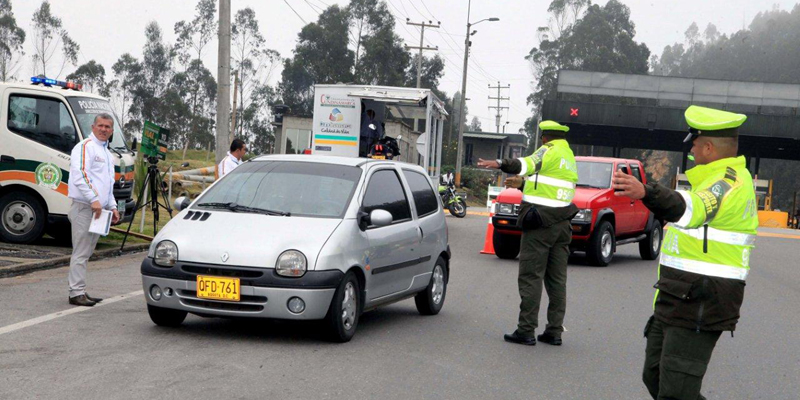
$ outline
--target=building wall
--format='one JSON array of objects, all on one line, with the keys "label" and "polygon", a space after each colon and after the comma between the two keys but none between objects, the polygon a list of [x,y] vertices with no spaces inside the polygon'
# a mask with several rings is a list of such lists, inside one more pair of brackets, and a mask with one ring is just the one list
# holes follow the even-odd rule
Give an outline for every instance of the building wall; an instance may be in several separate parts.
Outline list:
[{"label": "building wall", "polygon": [[417,164],[418,156],[419,154],[416,147],[416,143],[421,133],[412,131],[410,127],[402,122],[394,121],[389,121],[385,123],[385,135],[396,139],[398,135],[402,138],[398,141],[398,145],[401,155],[397,160],[413,164]]}]

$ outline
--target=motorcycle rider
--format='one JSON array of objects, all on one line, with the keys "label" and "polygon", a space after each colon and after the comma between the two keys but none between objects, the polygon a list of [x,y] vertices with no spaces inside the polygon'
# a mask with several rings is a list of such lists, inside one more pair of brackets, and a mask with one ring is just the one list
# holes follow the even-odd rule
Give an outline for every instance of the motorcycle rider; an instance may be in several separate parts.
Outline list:
[{"label": "motorcycle rider", "polygon": [[359,157],[367,157],[370,150],[375,143],[384,136],[384,132],[382,124],[376,118],[376,112],[372,109],[367,109],[365,113],[363,113],[361,117]]}]

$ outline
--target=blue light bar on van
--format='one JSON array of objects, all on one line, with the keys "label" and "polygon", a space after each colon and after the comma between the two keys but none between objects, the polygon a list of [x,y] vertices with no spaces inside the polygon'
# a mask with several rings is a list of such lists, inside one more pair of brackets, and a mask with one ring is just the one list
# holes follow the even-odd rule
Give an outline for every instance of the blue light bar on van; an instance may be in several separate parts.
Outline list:
[{"label": "blue light bar on van", "polygon": [[31,82],[35,85],[42,84],[47,87],[54,86],[61,87],[65,89],[70,89],[79,91],[82,89],[82,85],[74,82],[66,81],[60,81],[44,77],[31,77]]}]

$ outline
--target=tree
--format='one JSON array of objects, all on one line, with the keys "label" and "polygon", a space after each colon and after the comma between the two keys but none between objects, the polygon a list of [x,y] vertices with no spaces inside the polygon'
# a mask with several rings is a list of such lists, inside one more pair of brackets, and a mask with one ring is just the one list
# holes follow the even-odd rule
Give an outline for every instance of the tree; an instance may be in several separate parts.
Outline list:
[{"label": "tree", "polygon": [[[444,76],[444,60],[437,54],[429,58],[423,56],[422,65],[422,72],[420,80],[421,87],[432,89],[441,100],[446,100],[446,96],[438,90],[439,80]],[[417,63],[419,55],[415,55],[413,59],[409,64],[409,67],[405,74],[405,84],[402,86],[411,87],[416,87]]]},{"label": "tree", "polygon": [[114,75],[114,79],[110,81],[101,95],[108,97],[120,121],[119,121],[124,131],[129,135],[136,133],[141,130],[141,122],[130,117],[131,113],[131,106],[134,100],[137,88],[140,83],[142,68],[138,60],[129,53],[124,53],[112,67]]},{"label": "tree", "polygon": [[92,60],[87,63],[80,66],[72,73],[66,76],[66,80],[77,82],[85,86],[83,90],[93,93],[96,91],[101,91],[105,85],[105,68],[94,60]]},{"label": "tree", "polygon": [[192,59],[197,60],[201,59],[206,45],[216,36],[217,28],[216,9],[214,0],[200,0],[195,8],[197,13],[192,21],[181,21],[175,24],[174,29],[177,39],[175,46],[175,51],[181,64],[188,67]]},{"label": "tree", "polygon": [[526,57],[530,63],[537,85],[536,90],[528,98],[528,103],[533,109],[533,114],[525,124],[525,132],[532,136],[539,118],[538,114],[544,99],[553,97],[556,93],[558,69],[566,69],[639,74],[647,73],[650,52],[646,45],[634,42],[635,26],[630,19],[630,9],[617,0],[610,0],[602,7],[596,4],[588,6],[583,14],[578,14],[586,3],[582,2],[562,0],[554,0],[550,6],[550,12],[556,20],[562,19],[566,10],[577,10],[569,15],[575,18],[573,23],[557,24],[558,31],[554,39],[547,34],[553,29],[545,27],[539,29],[541,40],[538,47],[534,47]]},{"label": "tree", "polygon": [[236,13],[232,27],[232,64],[235,76],[239,77],[237,108],[236,136],[245,139],[252,151],[257,154],[264,153],[271,151],[274,140],[273,130],[270,120],[270,107],[275,96],[275,89],[269,86],[272,76],[280,61],[280,54],[264,45],[265,41],[259,29],[259,24],[254,11],[248,7]]},{"label": "tree", "polygon": [[34,65],[34,74],[40,74],[48,77],[48,69],[54,60],[54,57],[60,46],[62,55],[62,61],[55,78],[59,78],[68,62],[72,65],[77,65],[77,56],[80,48],[78,44],[71,39],[66,30],[62,26],[62,20],[52,14],[49,1],[44,0],[39,8],[34,12],[32,20],[33,29],[34,53],[33,57]]},{"label": "tree", "polygon": [[293,52],[295,56],[284,61],[284,69],[279,87],[283,102],[291,108],[293,113],[303,115],[311,115],[313,106],[313,84],[321,83],[353,82],[352,68],[354,64],[354,52],[348,48],[348,42],[342,39],[348,37],[349,21],[349,13],[334,4],[321,13],[316,23],[311,23],[302,28],[298,36],[298,42]]},{"label": "tree", "polygon": [[394,23],[392,15],[385,2],[380,0],[351,0],[346,10],[349,15],[350,21],[350,26],[349,37],[354,38],[355,76],[359,76],[360,72],[362,48],[366,49],[369,45],[365,42],[382,30],[388,27],[393,27]]},{"label": "tree", "polygon": [[0,0],[0,81],[9,81],[14,79],[19,68],[21,59],[24,54],[23,45],[25,41],[26,35],[24,30],[17,26],[10,0]]}]

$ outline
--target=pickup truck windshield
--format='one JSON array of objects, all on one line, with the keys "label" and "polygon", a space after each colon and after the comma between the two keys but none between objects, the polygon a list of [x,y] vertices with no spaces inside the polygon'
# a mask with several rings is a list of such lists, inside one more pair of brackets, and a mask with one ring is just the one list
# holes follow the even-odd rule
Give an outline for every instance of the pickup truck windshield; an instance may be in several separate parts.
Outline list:
[{"label": "pickup truck windshield", "polygon": [[128,150],[120,124],[108,101],[100,99],[85,97],[69,97],[68,100],[72,108],[84,137],[88,137],[92,132],[91,127],[97,114],[103,113],[107,113],[111,115],[114,121],[114,131],[108,146],[119,151],[126,151]]},{"label": "pickup truck windshield", "polygon": [[283,216],[298,216],[328,218],[342,218],[358,183],[362,170],[355,167],[318,163],[283,161],[255,161],[242,164],[216,184],[196,202],[193,208],[204,209],[211,207],[232,212],[255,212]]},{"label": "pickup truck windshield", "polygon": [[577,161],[578,174],[579,180],[577,184],[578,187],[601,188],[610,188],[613,165],[611,163],[599,162]]}]

